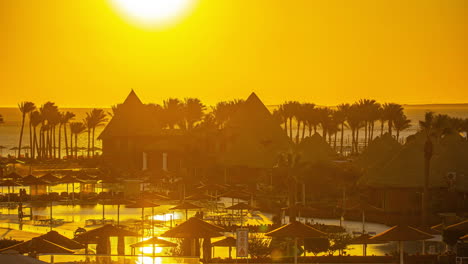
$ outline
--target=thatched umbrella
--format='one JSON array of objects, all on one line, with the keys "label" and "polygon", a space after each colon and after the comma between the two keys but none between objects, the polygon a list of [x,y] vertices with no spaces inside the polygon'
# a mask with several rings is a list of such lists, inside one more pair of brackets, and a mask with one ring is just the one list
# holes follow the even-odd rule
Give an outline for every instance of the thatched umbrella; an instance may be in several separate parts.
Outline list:
[{"label": "thatched umbrella", "polygon": [[365,225],[366,220],[365,216],[366,212],[380,212],[384,211],[383,209],[376,207],[364,201],[359,201],[358,203],[352,206],[346,208],[346,210],[358,210],[361,212],[362,218],[362,234],[366,234]]},{"label": "thatched umbrella", "polygon": [[27,175],[29,176],[24,177],[22,181],[22,184],[26,186],[30,186],[30,188],[33,186],[35,186],[36,196],[38,192],[38,186],[42,185],[46,185],[49,183],[45,181],[32,175]]},{"label": "thatched umbrella", "polygon": [[7,180],[0,182],[0,186],[3,187],[8,187],[8,202],[10,202],[10,187],[13,187],[13,191],[14,191],[14,187],[17,186],[22,186],[22,185],[18,183],[13,181],[14,180]]},{"label": "thatched umbrella", "polygon": [[372,244],[382,244],[387,242],[385,241],[381,241],[369,239],[372,237],[368,234],[361,234],[361,235],[352,239],[349,244],[352,245],[363,245],[363,256],[366,256],[367,250],[367,245]]},{"label": "thatched umbrella", "polygon": [[185,210],[186,221],[187,219],[188,221],[188,210],[197,209],[199,209],[203,207],[187,202],[184,201],[176,206],[169,209],[170,210]]},{"label": "thatched umbrella", "polygon": [[75,199],[75,183],[83,183],[83,181],[74,177],[70,175],[65,175],[67,176],[62,177],[59,182],[67,185],[67,195],[69,192],[68,188],[69,184],[72,184],[72,201],[76,200]]},{"label": "thatched umbrella", "polygon": [[[152,212],[151,223],[153,224],[154,207],[158,207],[160,205],[151,202],[147,200],[143,199],[140,199],[126,206],[128,208],[141,208],[142,210],[141,220],[142,222],[142,241],[144,238],[144,221],[145,223],[144,214],[144,209],[147,208],[152,208]],[[154,232],[154,227],[152,224],[152,232]]]},{"label": "thatched umbrella", "polygon": [[[139,235],[136,233],[116,226],[114,225],[108,224],[103,226],[83,233],[76,236],[75,240],[86,245],[97,243],[96,252],[98,254],[110,254],[110,242],[109,237],[124,237],[131,236],[136,237]],[[121,245],[117,245],[119,249],[124,248],[124,240],[119,239],[119,243],[123,243]],[[121,252],[118,253],[121,254]]]},{"label": "thatched umbrella", "polygon": [[[302,239],[307,238],[315,238],[322,237],[326,236],[326,234],[308,225],[303,224],[297,221],[293,221],[293,222],[278,228],[267,233],[265,233],[266,236],[279,237],[285,237],[294,238],[294,250],[297,251],[297,242],[300,237]],[[297,252],[294,255],[294,263],[297,264]]]},{"label": "thatched umbrella", "polygon": [[[36,254],[73,254],[74,252],[67,248],[54,243],[40,237],[35,237],[28,241],[24,242],[5,248],[1,249],[0,252],[9,251],[13,250],[18,252],[22,254],[27,253],[32,253],[33,256],[36,256]],[[53,263],[53,256],[51,256],[51,263]]]},{"label": "thatched umbrella", "polygon": [[215,242],[213,243],[212,244],[213,247],[228,247],[229,249],[229,258],[232,258],[232,247],[236,247],[237,245],[237,241],[235,238],[231,237],[227,237],[223,239]]},{"label": "thatched umbrella", "polygon": [[249,205],[245,203],[239,203],[225,208],[228,210],[238,210],[240,211],[241,221],[241,227],[243,224],[243,210],[255,210],[256,208]]},{"label": "thatched umbrella", "polygon": [[444,230],[455,231],[459,231],[463,232],[468,233],[468,220],[466,220],[461,222],[447,226]]},{"label": "thatched umbrella", "polygon": [[14,180],[14,181],[22,179],[22,176],[15,172],[13,172],[3,177],[5,179],[7,179]]},{"label": "thatched umbrella", "polygon": [[132,246],[132,255],[135,255],[135,248],[138,248],[148,246],[153,246],[153,256],[154,254],[154,247],[158,246],[159,247],[175,247],[178,245],[177,244],[170,242],[166,240],[160,239],[156,237],[155,237],[150,238],[150,239],[133,244],[130,245],[131,248]]},{"label": "thatched umbrella", "polygon": [[100,203],[103,207],[103,212],[102,210],[103,218],[104,221],[105,217],[105,213],[104,209],[105,205],[117,205],[117,225],[121,224],[120,223],[120,206],[122,205],[129,204],[130,202],[130,201],[125,199],[119,198],[113,198],[111,199],[104,199],[99,201],[99,205]]},{"label": "thatched umbrella", "polygon": [[466,235],[465,235],[459,238],[461,240],[468,240],[468,234]]},{"label": "thatched umbrella", "polygon": [[48,241],[69,249],[75,250],[80,249],[84,249],[85,247],[84,245],[74,240],[68,238],[60,234],[56,231],[49,231],[49,232],[43,235],[42,235],[38,237]]},{"label": "thatched umbrella", "polygon": [[194,253],[198,250],[196,244],[196,239],[203,238],[209,240],[210,238],[223,236],[220,232],[225,231],[224,228],[211,224],[200,219],[195,217],[191,217],[186,221],[160,235],[162,237],[178,238],[182,238],[186,239],[184,244],[183,251],[185,253],[190,252],[189,256],[198,255]]},{"label": "thatched umbrella", "polygon": [[0,254],[0,263],[6,263],[25,264],[48,264],[47,262],[41,261],[37,259],[36,259],[16,253],[16,251],[12,251],[13,253],[5,252]]},{"label": "thatched umbrella", "polygon": [[186,197],[185,196],[185,200],[193,200],[197,201],[202,200],[210,200],[215,199],[215,197],[210,195],[199,192],[196,193],[191,195],[190,195]]},{"label": "thatched umbrella", "polygon": [[382,241],[397,241],[399,246],[400,258],[400,264],[404,263],[404,247],[403,241],[411,241],[424,240],[432,238],[433,236],[417,229],[406,225],[397,225],[383,232],[371,237],[371,240]]},{"label": "thatched umbrella", "polygon": [[9,149],[12,150],[13,150],[15,154],[15,158],[17,155],[17,150],[20,148],[16,147],[13,147]]}]

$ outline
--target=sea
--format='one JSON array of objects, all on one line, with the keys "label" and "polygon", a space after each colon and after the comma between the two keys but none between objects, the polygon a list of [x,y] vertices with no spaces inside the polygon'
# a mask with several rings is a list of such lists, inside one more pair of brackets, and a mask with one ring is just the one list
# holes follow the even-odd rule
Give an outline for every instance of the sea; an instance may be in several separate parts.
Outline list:
[{"label": "sea", "polygon": [[[403,142],[406,137],[417,132],[419,128],[419,121],[424,119],[425,113],[429,111],[435,112],[437,114],[446,114],[453,117],[464,118],[468,118],[468,104],[428,104],[424,105],[404,105],[405,113],[411,121],[411,127],[407,130],[403,131],[400,136],[400,140]],[[3,117],[4,123],[0,125],[0,156],[15,155],[16,151],[10,149],[18,146],[21,127],[21,113],[18,108],[4,107],[0,107],[0,113]],[[61,111],[72,111],[76,116],[73,121],[82,121],[85,117],[87,112],[91,112],[92,108],[60,108]],[[26,122],[23,135],[23,146],[29,146],[29,130],[28,123]],[[87,147],[87,136],[85,132],[78,137],[78,147]],[[344,140],[346,145],[350,143],[350,131],[345,130]],[[380,125],[378,121],[375,126],[376,132],[375,130],[374,135],[380,135]],[[96,136],[100,134],[104,128],[104,126],[96,128]],[[266,107],[271,111],[272,111],[278,106],[272,105]],[[101,148],[101,142],[96,139],[96,146]],[[111,109],[103,109],[110,114]],[[365,133],[361,132],[362,136]]]}]

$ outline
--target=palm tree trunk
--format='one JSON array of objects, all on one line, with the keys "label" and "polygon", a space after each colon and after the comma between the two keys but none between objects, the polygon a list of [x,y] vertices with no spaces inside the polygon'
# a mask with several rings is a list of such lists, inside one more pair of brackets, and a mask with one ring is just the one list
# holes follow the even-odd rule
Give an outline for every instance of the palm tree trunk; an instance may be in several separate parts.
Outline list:
[{"label": "palm tree trunk", "polygon": [[383,136],[384,126],[384,121],[383,120],[379,121],[381,122],[381,138]]},{"label": "palm tree trunk", "polygon": [[31,115],[31,111],[29,114],[29,133],[30,149],[30,153],[31,157],[29,158],[33,158],[32,152],[33,148],[33,141],[32,130]]},{"label": "palm tree trunk", "polygon": [[95,127],[93,127],[92,132],[92,157],[96,156],[95,155],[95,150],[96,152],[95,147]]},{"label": "palm tree trunk", "polygon": [[333,147],[336,153],[337,143],[337,136],[338,132],[337,131],[334,135],[334,138]]},{"label": "palm tree trunk", "polygon": [[61,159],[61,136],[62,124],[59,125],[58,141],[58,158]]},{"label": "palm tree trunk", "polygon": [[313,136],[312,135],[312,125],[309,123],[308,125],[309,137]]},{"label": "palm tree trunk", "polygon": [[88,133],[87,137],[88,135],[88,140],[87,144],[88,142],[87,151],[87,158],[91,157],[90,156],[90,142],[91,144],[90,140],[90,136],[91,132],[89,128],[88,127],[87,135]]},{"label": "palm tree trunk", "polygon": [[296,138],[296,144],[300,143],[299,142],[299,138],[300,130],[301,122],[299,121],[297,121],[297,125]]},{"label": "palm tree trunk", "polygon": [[292,125],[292,117],[290,117],[289,120],[289,132],[291,140],[293,140]]},{"label": "palm tree trunk", "polygon": [[25,120],[25,115],[26,115],[24,111],[22,114],[22,123],[20,133],[20,135],[18,149],[18,153],[17,158],[20,158],[21,154],[22,142],[23,133]]},{"label": "palm tree trunk", "polygon": [[77,160],[78,156],[78,147],[77,143],[78,139],[78,134],[75,134],[75,157]]},{"label": "palm tree trunk", "polygon": [[344,137],[344,122],[342,122],[341,125],[341,131],[340,146],[340,154],[343,155],[343,151]]},{"label": "palm tree trunk", "polygon": [[391,137],[392,135],[392,122],[390,119],[388,122],[388,132],[390,135]]},{"label": "palm tree trunk", "polygon": [[66,153],[67,159],[69,156],[68,141],[67,137],[67,133],[66,126],[67,128],[67,123],[64,123],[63,127],[64,131],[64,138]]},{"label": "palm tree trunk", "polygon": [[356,128],[356,134],[355,147],[356,149],[355,148],[355,153],[358,154],[359,152],[359,132],[360,128],[358,128],[360,127]]},{"label": "palm tree trunk", "polygon": [[355,128],[351,128],[352,132],[351,147],[351,154],[354,154],[354,150],[355,138]]},{"label": "palm tree trunk", "polygon": [[306,138],[305,137],[306,128],[306,124],[307,123],[303,122],[302,133],[302,139]]},{"label": "palm tree trunk", "polygon": [[368,146],[367,145],[368,133],[368,123],[369,122],[365,121],[365,127],[364,125],[365,129],[364,143],[364,147]]},{"label": "palm tree trunk", "polygon": [[36,158],[36,150],[39,154],[39,148],[38,144],[37,137],[36,127],[34,127],[33,136],[34,138],[33,143],[33,147],[34,145],[33,150],[32,157],[35,158]]},{"label": "palm tree trunk", "polygon": [[57,150],[56,152],[57,148],[56,150],[56,127],[54,124],[52,137],[53,147],[53,152],[54,160],[57,156],[56,155]]}]

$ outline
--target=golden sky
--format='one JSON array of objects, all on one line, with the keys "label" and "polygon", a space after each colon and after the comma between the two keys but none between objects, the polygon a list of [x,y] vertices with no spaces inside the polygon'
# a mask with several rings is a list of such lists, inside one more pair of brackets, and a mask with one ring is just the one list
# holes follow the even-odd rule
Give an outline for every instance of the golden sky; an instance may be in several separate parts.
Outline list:
[{"label": "golden sky", "polygon": [[363,97],[402,103],[441,103],[468,102],[468,3],[464,0],[199,0],[192,12],[175,24],[153,30],[133,23],[115,9],[108,0],[1,0],[0,5],[0,83],[1,87],[0,106],[14,106],[20,101],[29,100],[40,104],[50,99],[61,106],[85,106],[106,107],[122,101],[133,87],[144,102],[159,102],[168,97],[198,97],[208,105],[221,100],[246,97],[254,90],[266,104],[276,104],[288,100],[308,101],[328,105],[353,101]]}]

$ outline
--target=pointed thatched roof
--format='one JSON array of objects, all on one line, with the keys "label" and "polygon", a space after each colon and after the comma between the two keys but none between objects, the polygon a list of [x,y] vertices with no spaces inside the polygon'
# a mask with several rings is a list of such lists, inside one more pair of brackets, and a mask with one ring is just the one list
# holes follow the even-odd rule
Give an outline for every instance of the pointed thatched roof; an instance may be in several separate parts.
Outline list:
[{"label": "pointed thatched roof", "polygon": [[231,237],[227,237],[223,239],[212,243],[212,246],[215,247],[236,247],[237,245],[237,240],[235,238]]},{"label": "pointed thatched roof", "polygon": [[269,168],[271,168],[276,164],[279,154],[289,151],[290,145],[290,139],[277,121],[274,119],[269,111],[255,93],[252,93],[246,101],[239,108],[229,121],[224,132],[226,136],[226,152],[222,154],[219,160],[221,165],[229,167]]},{"label": "pointed thatched roof", "polygon": [[64,247],[39,237],[37,237],[30,240],[5,248],[1,249],[0,252],[4,251],[13,250],[17,251],[22,254],[31,252],[35,252],[41,254],[72,254],[73,251]]},{"label": "pointed thatched roof", "polygon": [[184,201],[183,203],[179,204],[174,207],[173,207],[168,210],[184,210],[199,209],[203,207]]},{"label": "pointed thatched roof", "polygon": [[385,163],[397,153],[402,147],[402,145],[398,143],[398,141],[387,133],[382,136],[380,136],[371,141],[366,149],[361,153],[356,161],[358,165],[366,169],[378,167]]},{"label": "pointed thatched roof", "polygon": [[143,247],[150,246],[154,245],[160,247],[176,247],[177,245],[177,244],[170,242],[166,240],[160,239],[156,237],[155,237],[133,244],[131,244],[130,247]]},{"label": "pointed thatched roof", "polygon": [[397,225],[387,230],[372,237],[371,240],[384,241],[411,241],[424,240],[432,238],[433,236],[417,229],[406,225]]},{"label": "pointed thatched roof", "polygon": [[227,207],[224,209],[231,210],[255,210],[256,208],[249,205],[245,203],[237,203],[237,204]]},{"label": "pointed thatched roof", "polygon": [[56,231],[49,231],[49,232],[43,235],[42,235],[38,237],[48,241],[69,249],[81,249],[85,248],[85,246],[74,240],[68,238],[60,234]]},{"label": "pointed thatched roof", "polygon": [[305,139],[301,141],[299,145],[297,145],[296,149],[300,156],[302,162],[312,163],[324,161],[331,161],[337,154],[332,148],[326,141],[325,139],[317,133],[316,133],[310,137],[306,137]]},{"label": "pointed thatched roof", "polygon": [[[367,170],[359,182],[361,184],[376,187],[405,188],[421,188],[424,183],[424,148],[425,136],[421,134],[416,134],[413,140],[406,144],[382,165]],[[463,175],[468,175],[468,162],[465,161],[468,157],[468,143],[457,135],[449,135],[438,142],[434,139],[433,156],[431,162],[431,168],[429,182],[429,186],[432,188],[449,187],[450,184],[457,190],[468,191],[468,179]],[[447,176],[450,172],[454,172],[459,176],[451,183],[449,183]]]},{"label": "pointed thatched roof", "polygon": [[103,226],[83,233],[79,235],[75,238],[75,240],[81,243],[85,243],[94,242],[100,237],[120,237],[131,236],[136,237],[140,235],[136,233],[110,224],[107,224]]},{"label": "pointed thatched roof", "polygon": [[119,105],[116,112],[111,120],[107,125],[97,139],[103,139],[107,137],[134,136],[150,136],[159,131],[158,127],[152,118],[147,108],[141,101],[133,90],[132,90],[123,103]]},{"label": "pointed thatched roof", "polygon": [[224,231],[224,229],[206,222],[200,219],[195,217],[191,217],[186,221],[179,225],[167,231],[161,235],[161,237],[182,238],[204,238],[219,237],[223,235],[218,232]]},{"label": "pointed thatched roof", "polygon": [[267,236],[278,237],[303,238],[309,238],[322,237],[326,236],[326,234],[310,226],[297,221],[295,221],[285,225],[284,225],[274,230],[264,234]]},{"label": "pointed thatched roof", "polygon": [[350,245],[354,245],[365,244],[365,245],[372,244],[379,244],[386,243],[386,241],[374,240],[376,239],[369,239],[372,237],[368,234],[363,234],[361,235],[353,238],[349,243]]}]

